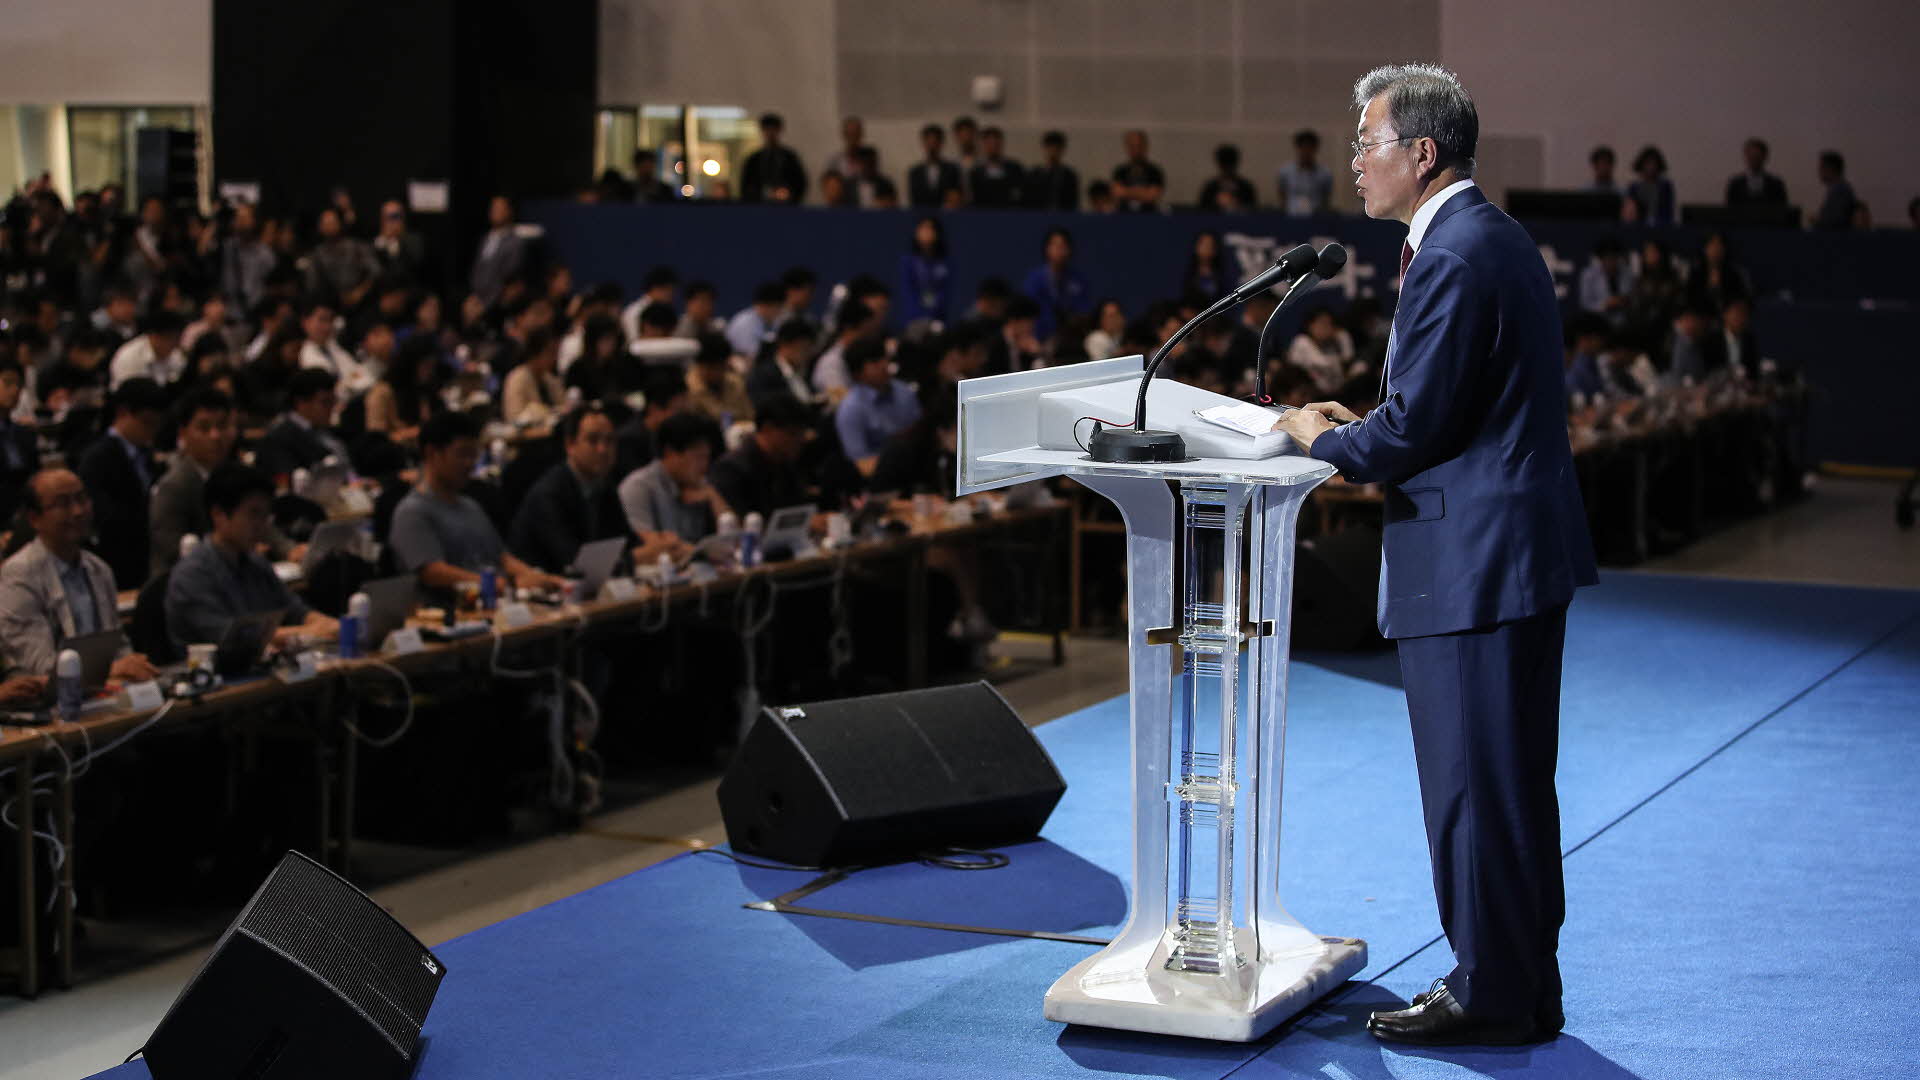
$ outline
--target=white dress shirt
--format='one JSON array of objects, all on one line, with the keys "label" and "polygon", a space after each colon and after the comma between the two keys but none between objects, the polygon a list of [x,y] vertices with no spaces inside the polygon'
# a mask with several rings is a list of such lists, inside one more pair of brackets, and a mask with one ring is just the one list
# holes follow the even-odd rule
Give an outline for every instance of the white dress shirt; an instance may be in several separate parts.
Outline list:
[{"label": "white dress shirt", "polygon": [[1417,255],[1425,234],[1440,209],[1455,195],[1475,185],[1470,178],[1458,181],[1443,189],[1417,209],[1411,221],[1406,242]]}]

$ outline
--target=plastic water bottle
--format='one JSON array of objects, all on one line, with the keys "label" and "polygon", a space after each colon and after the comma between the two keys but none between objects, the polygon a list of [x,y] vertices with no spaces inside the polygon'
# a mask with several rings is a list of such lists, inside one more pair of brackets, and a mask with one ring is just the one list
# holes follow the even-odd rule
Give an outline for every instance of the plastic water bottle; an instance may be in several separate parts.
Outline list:
[{"label": "plastic water bottle", "polygon": [[751,567],[757,563],[759,555],[758,548],[764,520],[759,512],[748,512],[739,536],[739,564],[743,567]]},{"label": "plastic water bottle", "polygon": [[480,606],[483,611],[494,611],[497,606],[499,589],[498,572],[492,566],[482,570],[479,590]]},{"label": "plastic water bottle", "polygon": [[70,723],[77,721],[80,715],[83,696],[82,673],[82,661],[76,650],[64,649],[58,655],[55,668],[57,710],[62,721]]},{"label": "plastic water bottle", "polygon": [[346,617],[340,622],[339,656],[349,659],[363,656],[368,646],[367,638],[370,632],[368,622],[370,610],[370,597],[364,592],[356,592],[349,600]]},{"label": "plastic water bottle", "polygon": [[656,579],[663,588],[673,583],[675,574],[674,560],[670,554],[662,551],[656,561]]},{"label": "plastic water bottle", "polygon": [[201,543],[198,534],[186,533],[181,536],[178,554],[180,559],[183,560]]},{"label": "plastic water bottle", "polygon": [[716,530],[718,534],[723,536],[738,533],[740,526],[739,516],[730,510],[719,515],[716,524]]}]

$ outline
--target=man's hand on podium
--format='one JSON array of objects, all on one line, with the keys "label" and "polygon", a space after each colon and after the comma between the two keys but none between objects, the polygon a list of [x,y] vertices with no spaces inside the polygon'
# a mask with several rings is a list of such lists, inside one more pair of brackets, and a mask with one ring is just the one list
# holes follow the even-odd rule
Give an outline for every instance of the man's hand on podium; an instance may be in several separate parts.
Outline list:
[{"label": "man's hand on podium", "polygon": [[1360,420],[1358,416],[1339,402],[1315,402],[1299,408],[1287,409],[1276,421],[1272,430],[1285,431],[1304,452],[1310,452],[1313,441],[1336,425],[1332,421],[1350,422]]}]

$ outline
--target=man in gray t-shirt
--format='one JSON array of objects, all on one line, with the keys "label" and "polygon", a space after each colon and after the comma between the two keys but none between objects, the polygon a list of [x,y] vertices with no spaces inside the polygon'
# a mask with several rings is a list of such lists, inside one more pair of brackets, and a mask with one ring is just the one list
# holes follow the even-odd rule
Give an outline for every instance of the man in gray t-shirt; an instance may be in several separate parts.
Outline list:
[{"label": "man in gray t-shirt", "polygon": [[715,533],[718,516],[729,508],[705,476],[711,463],[711,444],[718,433],[711,422],[684,412],[666,419],[656,433],[659,456],[654,462],[628,475],[618,488],[619,499],[631,530],[642,542],[638,563],[664,552],[677,557],[685,554],[688,545]]},{"label": "man in gray t-shirt", "polygon": [[541,571],[507,552],[495,526],[476,502],[461,493],[478,460],[480,431],[477,422],[462,413],[444,413],[424,423],[418,440],[422,455],[421,484],[397,504],[388,536],[400,568],[418,574],[421,584],[431,588],[448,588],[467,582],[478,582],[482,571],[490,567],[502,571],[516,587],[539,588],[560,587],[564,579]]}]

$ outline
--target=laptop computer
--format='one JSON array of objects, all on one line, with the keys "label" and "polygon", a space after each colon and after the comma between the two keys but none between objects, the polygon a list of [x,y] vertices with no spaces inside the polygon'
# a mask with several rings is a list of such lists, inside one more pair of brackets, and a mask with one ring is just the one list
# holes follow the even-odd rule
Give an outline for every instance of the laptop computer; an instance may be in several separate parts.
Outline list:
[{"label": "laptop computer", "polygon": [[281,626],[288,609],[280,608],[235,617],[229,621],[217,645],[214,670],[223,677],[236,677],[251,674],[262,662],[274,632]]},{"label": "laptop computer", "polygon": [[816,504],[803,504],[775,510],[768,523],[766,532],[762,540],[762,549],[767,559],[776,560],[803,555],[811,551],[813,547],[809,530],[811,520],[817,510]]},{"label": "laptop computer", "polygon": [[616,536],[583,544],[573,561],[580,578],[577,595],[589,600],[597,597],[602,587],[611,576],[625,550],[626,541],[624,536]]},{"label": "laptop computer", "polygon": [[381,649],[390,633],[402,627],[414,608],[416,591],[416,579],[412,574],[405,574],[366,582],[361,586],[370,601],[365,632],[369,650],[376,652]]}]

